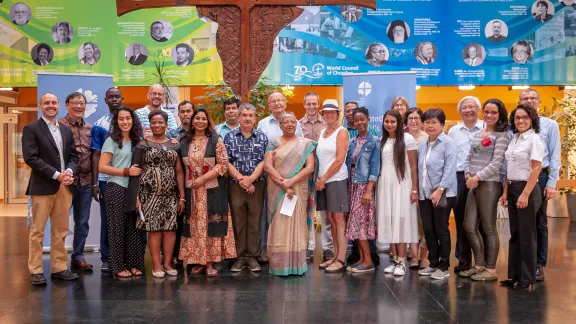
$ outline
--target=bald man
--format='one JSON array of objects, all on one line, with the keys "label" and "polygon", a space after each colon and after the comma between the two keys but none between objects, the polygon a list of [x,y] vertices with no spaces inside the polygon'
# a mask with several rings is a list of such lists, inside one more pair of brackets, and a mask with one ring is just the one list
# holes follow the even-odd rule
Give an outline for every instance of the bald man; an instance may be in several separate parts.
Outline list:
[{"label": "bald man", "polygon": [[156,110],[160,110],[165,111],[168,115],[168,123],[166,133],[169,138],[177,139],[179,131],[177,119],[170,110],[161,107],[165,99],[165,90],[161,85],[157,84],[152,84],[149,89],[147,96],[149,104],[146,106],[136,111],[136,114],[139,118],[143,128],[144,134],[147,137],[152,135],[150,128],[150,123],[148,118],[149,112]]}]

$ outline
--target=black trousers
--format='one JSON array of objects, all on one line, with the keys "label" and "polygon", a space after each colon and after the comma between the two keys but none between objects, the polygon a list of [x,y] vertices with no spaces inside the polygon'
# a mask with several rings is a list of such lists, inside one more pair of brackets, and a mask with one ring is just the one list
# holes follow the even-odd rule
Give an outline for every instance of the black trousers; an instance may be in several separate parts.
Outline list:
[{"label": "black trousers", "polygon": [[180,213],[182,214],[177,215],[177,222],[176,239],[174,248],[173,253],[173,258],[174,258],[178,259],[179,255],[181,241],[182,233],[183,221],[184,217],[184,213]]},{"label": "black trousers", "polygon": [[526,185],[526,181],[509,181],[507,196],[508,204],[510,232],[511,236],[509,242],[508,278],[517,281],[521,284],[534,284],[536,281],[536,259],[537,253],[536,232],[536,216],[537,212],[540,207],[542,199],[540,188],[535,186],[530,195],[528,201],[528,206],[521,209],[517,208],[516,204]]},{"label": "black trousers", "polygon": [[466,186],[466,181],[464,172],[457,172],[457,195],[455,199],[455,203],[453,207],[456,227],[456,239],[455,255],[459,262],[459,266],[469,267],[472,263],[472,253],[471,246],[468,240],[467,233],[464,228],[465,212],[469,190]]},{"label": "black trousers", "polygon": [[547,263],[548,245],[548,228],[547,209],[547,205],[548,201],[545,199],[544,192],[549,175],[549,168],[543,168],[539,176],[538,185],[541,192],[542,198],[542,202],[540,207],[537,212],[536,216],[537,238],[537,265],[545,267]]},{"label": "black trousers", "polygon": [[419,202],[421,217],[427,245],[428,249],[428,257],[431,268],[437,268],[443,271],[447,271],[449,268],[449,263],[451,247],[451,242],[449,228],[448,229],[450,212],[457,198],[451,197],[447,199],[447,207],[441,208],[434,208],[430,199],[420,200]]}]

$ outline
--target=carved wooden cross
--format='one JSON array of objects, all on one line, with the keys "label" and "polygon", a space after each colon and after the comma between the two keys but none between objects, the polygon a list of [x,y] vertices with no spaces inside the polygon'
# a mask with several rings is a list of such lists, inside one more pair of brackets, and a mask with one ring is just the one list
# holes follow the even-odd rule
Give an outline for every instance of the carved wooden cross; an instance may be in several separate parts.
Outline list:
[{"label": "carved wooden cross", "polygon": [[257,82],[270,61],[272,56],[274,39],[283,28],[293,21],[302,13],[303,9],[296,7],[309,5],[318,6],[353,4],[359,6],[376,9],[376,0],[233,0],[117,0],[117,12],[119,16],[132,11],[147,8],[153,8],[183,6],[197,6],[197,10],[200,15],[207,17],[219,24],[216,40],[216,46],[222,62],[224,80],[231,88],[235,94],[239,95],[247,102],[249,92]]}]

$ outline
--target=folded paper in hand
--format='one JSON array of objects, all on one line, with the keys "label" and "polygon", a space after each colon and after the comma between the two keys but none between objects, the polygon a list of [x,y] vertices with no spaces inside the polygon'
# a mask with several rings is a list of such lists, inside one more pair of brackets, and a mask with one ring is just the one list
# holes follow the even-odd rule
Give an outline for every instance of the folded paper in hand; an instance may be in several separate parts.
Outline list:
[{"label": "folded paper in hand", "polygon": [[298,197],[299,196],[295,195],[290,200],[286,194],[283,200],[282,205],[280,212],[280,214],[287,216],[292,217],[295,209]]}]

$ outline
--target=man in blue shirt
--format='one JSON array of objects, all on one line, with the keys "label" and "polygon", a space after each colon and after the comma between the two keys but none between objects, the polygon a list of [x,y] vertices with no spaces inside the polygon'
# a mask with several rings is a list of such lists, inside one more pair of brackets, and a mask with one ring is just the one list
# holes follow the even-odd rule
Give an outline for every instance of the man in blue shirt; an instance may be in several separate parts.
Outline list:
[{"label": "man in blue shirt", "polygon": [[234,97],[232,97],[225,100],[223,104],[223,108],[225,120],[226,121],[216,126],[215,129],[216,133],[223,138],[232,130],[236,129],[240,126],[239,119],[239,112],[240,100]]},{"label": "man in blue shirt", "polygon": [[[542,204],[536,215],[537,229],[537,264],[536,281],[544,281],[544,268],[547,262],[548,246],[547,202],[556,195],[556,186],[559,176],[561,165],[561,152],[560,133],[558,123],[552,119],[540,116],[540,130],[539,135],[544,142],[546,147],[545,154],[542,164],[542,170],[539,176],[538,183],[540,187],[542,195]],[[535,89],[529,88],[521,92],[519,98],[519,104],[529,105],[537,109],[541,103],[539,94]]]},{"label": "man in blue shirt", "polygon": [[108,178],[107,174],[99,174],[98,167],[102,147],[109,133],[110,128],[113,115],[123,104],[123,97],[120,91],[117,87],[112,87],[106,91],[104,102],[109,106],[109,113],[103,116],[94,123],[92,130],[91,159],[92,157],[92,194],[95,200],[100,203],[100,213],[101,217],[100,234],[100,245],[102,266],[101,267],[101,272],[109,272],[108,264],[109,252],[106,208],[104,195]]},{"label": "man in blue shirt", "polygon": [[232,130],[225,136],[224,141],[229,159],[228,172],[230,176],[229,193],[229,203],[233,219],[233,224],[236,240],[237,260],[231,268],[231,272],[240,272],[246,265],[253,272],[259,272],[261,268],[256,259],[260,256],[261,238],[261,219],[263,212],[265,192],[264,156],[268,141],[267,136],[261,131],[254,128],[256,120],[256,108],[250,104],[241,104],[239,108],[240,122],[239,128]]}]

